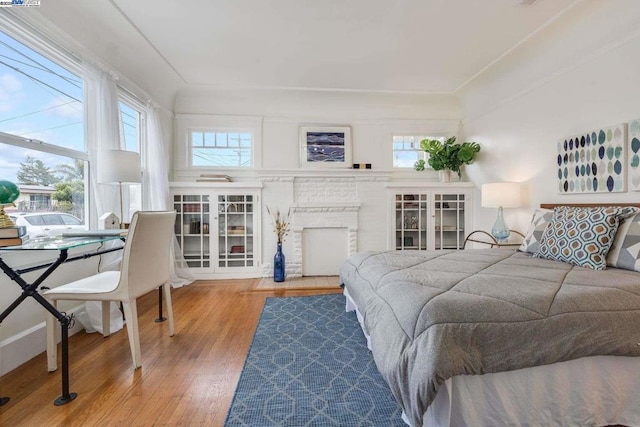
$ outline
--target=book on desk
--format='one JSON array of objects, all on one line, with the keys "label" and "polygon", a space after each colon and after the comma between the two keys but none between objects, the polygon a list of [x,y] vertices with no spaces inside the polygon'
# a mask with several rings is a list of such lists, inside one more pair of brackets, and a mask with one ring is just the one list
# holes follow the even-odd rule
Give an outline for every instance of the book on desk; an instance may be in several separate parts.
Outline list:
[{"label": "book on desk", "polygon": [[22,245],[25,241],[28,241],[28,236],[24,235],[26,236],[20,237],[4,238],[0,238],[0,247],[14,246],[18,246]]},{"label": "book on desk", "polygon": [[10,239],[22,237],[26,235],[27,231],[26,226],[14,226],[12,227],[0,228],[0,239]]},{"label": "book on desk", "polygon": [[29,239],[27,232],[26,226],[15,226],[11,227],[0,228],[0,247],[13,246],[17,246],[22,245],[23,242]]}]

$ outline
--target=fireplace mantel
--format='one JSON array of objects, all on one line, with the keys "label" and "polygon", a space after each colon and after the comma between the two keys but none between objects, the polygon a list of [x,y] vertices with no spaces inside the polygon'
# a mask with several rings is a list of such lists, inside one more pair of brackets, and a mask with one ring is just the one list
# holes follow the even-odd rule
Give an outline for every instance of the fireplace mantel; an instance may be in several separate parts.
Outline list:
[{"label": "fireplace mantel", "polygon": [[291,208],[292,212],[321,212],[344,211],[357,211],[361,206],[361,202],[333,202],[321,201],[319,202],[312,202],[292,203]]}]

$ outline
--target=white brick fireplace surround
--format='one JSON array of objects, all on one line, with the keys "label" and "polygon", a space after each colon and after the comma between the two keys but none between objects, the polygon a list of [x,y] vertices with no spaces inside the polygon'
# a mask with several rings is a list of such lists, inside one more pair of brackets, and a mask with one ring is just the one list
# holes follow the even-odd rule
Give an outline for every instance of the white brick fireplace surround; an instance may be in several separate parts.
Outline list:
[{"label": "white brick fireplace surround", "polygon": [[[342,261],[359,250],[385,249],[387,244],[387,217],[388,195],[386,187],[390,176],[366,172],[354,176],[353,172],[335,172],[316,173],[266,174],[260,177],[263,187],[263,203],[271,209],[290,210],[290,231],[285,240],[283,248],[286,258],[286,277],[299,277],[310,271],[319,270],[310,264],[316,262],[327,264],[333,269],[325,274],[337,274]],[[269,232],[271,220],[264,208],[263,225],[265,230],[263,244],[263,263],[262,276],[267,277],[273,274],[272,259],[276,244],[274,234]]]},{"label": "white brick fireplace surround", "polygon": [[[292,207],[292,240],[293,248],[287,271],[293,277],[302,276],[305,270],[318,270],[310,266],[305,266],[302,262],[313,262],[312,257],[304,257],[304,250],[310,250],[312,245],[315,253],[346,253],[347,257],[357,252],[358,228],[358,212],[360,208],[360,202],[317,202],[315,203],[295,203]],[[303,239],[303,233],[305,229],[340,229],[346,232],[347,248],[335,248],[336,242],[316,234],[314,240]],[[336,265],[335,270],[326,272],[328,274],[337,274],[340,265]]]}]

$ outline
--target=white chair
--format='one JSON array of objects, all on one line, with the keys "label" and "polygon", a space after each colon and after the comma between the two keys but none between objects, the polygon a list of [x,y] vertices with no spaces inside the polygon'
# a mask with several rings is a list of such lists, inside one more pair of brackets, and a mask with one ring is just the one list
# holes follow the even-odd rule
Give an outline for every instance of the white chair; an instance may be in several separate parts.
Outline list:
[{"label": "white chair", "polygon": [[[102,301],[102,317],[104,336],[109,336],[110,330],[109,305],[111,301],[121,302],[123,306],[133,362],[136,369],[141,367],[141,357],[136,299],[141,296],[163,285],[169,326],[169,335],[174,336],[174,324],[169,279],[170,247],[172,243],[175,212],[153,211],[135,212],[131,222],[124,249],[120,271],[107,271],[48,290],[43,294],[55,307],[57,300]],[[58,322],[50,313],[47,317],[47,351],[48,371],[57,370],[57,348],[56,333]]]}]

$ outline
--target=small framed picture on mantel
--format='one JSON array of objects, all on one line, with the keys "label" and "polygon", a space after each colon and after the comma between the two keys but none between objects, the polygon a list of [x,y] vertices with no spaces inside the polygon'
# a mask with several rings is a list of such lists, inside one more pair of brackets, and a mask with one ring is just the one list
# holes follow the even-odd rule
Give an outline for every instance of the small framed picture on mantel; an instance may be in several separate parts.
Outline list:
[{"label": "small framed picture on mantel", "polygon": [[351,131],[350,127],[342,126],[301,126],[300,131],[300,158],[302,167],[333,168],[349,168],[352,166],[351,159]]}]

